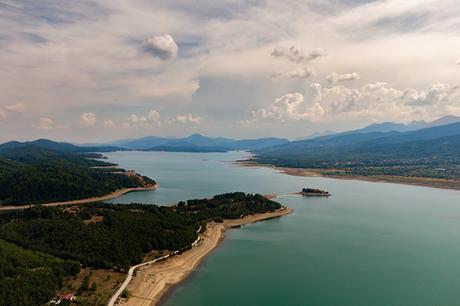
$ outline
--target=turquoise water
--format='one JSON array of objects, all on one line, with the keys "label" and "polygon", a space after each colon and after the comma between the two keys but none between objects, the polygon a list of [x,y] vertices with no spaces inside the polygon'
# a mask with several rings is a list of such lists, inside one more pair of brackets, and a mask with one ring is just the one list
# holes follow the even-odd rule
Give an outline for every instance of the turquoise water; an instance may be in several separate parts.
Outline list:
[{"label": "turquoise water", "polygon": [[[236,152],[212,154],[130,152],[108,153],[110,159],[129,169],[134,169],[159,181],[161,188],[153,192],[131,193],[113,201],[119,203],[139,202],[144,203],[170,204],[185,199],[210,196],[217,193],[240,190],[250,192],[285,194],[277,200],[295,210],[294,214],[281,218],[249,225],[228,232],[225,241],[198,269],[187,281],[176,288],[165,302],[166,306],[246,305],[251,306],[273,305],[358,306],[460,305],[460,192],[394,184],[288,176],[267,168],[249,169],[236,166],[228,162],[244,157],[245,153]],[[306,186],[326,189],[334,195],[329,198],[306,198],[296,195],[286,195]]]}]

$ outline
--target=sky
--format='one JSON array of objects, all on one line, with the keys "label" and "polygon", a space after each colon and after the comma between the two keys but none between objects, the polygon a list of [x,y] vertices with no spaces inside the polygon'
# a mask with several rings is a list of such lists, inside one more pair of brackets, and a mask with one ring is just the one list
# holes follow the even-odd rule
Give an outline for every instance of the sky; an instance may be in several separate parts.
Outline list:
[{"label": "sky", "polygon": [[460,115],[460,3],[456,0],[273,0],[170,0],[166,1],[146,0],[0,0],[0,141],[45,138],[78,142],[99,142],[150,135],[163,136],[182,136],[194,133],[239,138],[274,136],[295,139],[326,131],[340,131],[361,127],[375,122],[425,120],[432,120],[445,115]]}]

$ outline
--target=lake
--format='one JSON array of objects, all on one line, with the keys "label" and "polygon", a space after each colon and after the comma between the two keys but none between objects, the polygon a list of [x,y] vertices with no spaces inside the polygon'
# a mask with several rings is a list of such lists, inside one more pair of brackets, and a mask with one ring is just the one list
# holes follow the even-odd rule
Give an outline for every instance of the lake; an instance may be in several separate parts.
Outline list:
[{"label": "lake", "polygon": [[[415,186],[313,177],[300,177],[290,176],[269,168],[248,168],[237,166],[232,162],[248,155],[244,152],[211,153],[118,152],[106,154],[110,161],[118,163],[124,168],[133,169],[158,181],[161,187],[154,191],[130,193],[111,201],[115,203],[137,203],[171,205],[181,200],[209,197],[215,194],[234,191],[281,195],[275,200],[295,210],[293,214],[281,218],[248,225],[228,232],[222,245],[207,258],[190,278],[172,291],[164,305],[169,306],[264,306],[269,305],[362,306],[458,305],[460,296],[460,192]],[[314,198],[290,194],[308,186],[328,190],[333,196]]]}]

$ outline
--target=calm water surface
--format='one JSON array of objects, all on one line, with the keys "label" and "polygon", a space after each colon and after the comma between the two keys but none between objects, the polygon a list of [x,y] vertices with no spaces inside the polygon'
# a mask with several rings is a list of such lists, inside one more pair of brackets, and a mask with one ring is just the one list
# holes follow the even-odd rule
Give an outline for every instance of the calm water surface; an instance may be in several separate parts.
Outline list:
[{"label": "calm water surface", "polygon": [[[116,203],[153,203],[167,205],[185,199],[208,197],[221,192],[240,191],[267,194],[273,193],[282,194],[277,200],[295,210],[294,214],[278,219],[253,224],[228,232],[225,241],[198,269],[187,281],[175,289],[165,303],[166,306],[233,306],[237,305],[258,306],[272,305],[357,306],[460,305],[460,192],[394,184],[289,176],[267,168],[244,168],[236,166],[230,162],[244,157],[246,153],[236,152],[215,154],[142,152],[117,152],[108,154],[109,158],[123,167],[136,170],[157,180],[162,185],[158,191],[131,193],[112,201]],[[326,189],[334,195],[329,198],[306,198],[296,195],[288,195],[306,186]]]}]

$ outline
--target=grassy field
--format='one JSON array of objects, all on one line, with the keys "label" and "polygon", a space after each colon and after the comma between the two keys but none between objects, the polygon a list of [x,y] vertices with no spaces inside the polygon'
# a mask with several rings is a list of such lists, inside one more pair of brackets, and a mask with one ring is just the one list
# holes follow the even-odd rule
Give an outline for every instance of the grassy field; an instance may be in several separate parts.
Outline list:
[{"label": "grassy field", "polygon": [[114,271],[115,270],[96,269],[84,268],[77,276],[66,280],[65,284],[60,292],[78,292],[84,282],[85,278],[89,279],[89,286],[88,290],[82,290],[78,296],[78,300],[70,305],[106,305],[108,301],[113,294],[126,277],[126,274]]}]

